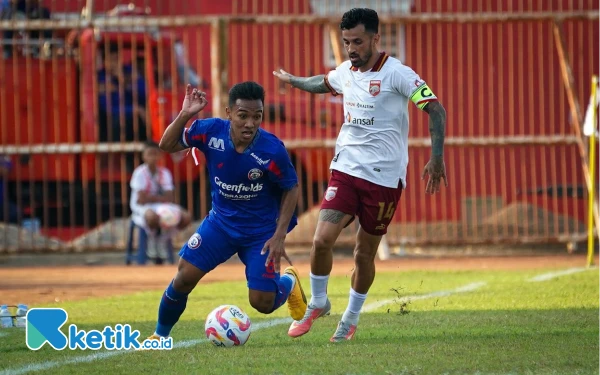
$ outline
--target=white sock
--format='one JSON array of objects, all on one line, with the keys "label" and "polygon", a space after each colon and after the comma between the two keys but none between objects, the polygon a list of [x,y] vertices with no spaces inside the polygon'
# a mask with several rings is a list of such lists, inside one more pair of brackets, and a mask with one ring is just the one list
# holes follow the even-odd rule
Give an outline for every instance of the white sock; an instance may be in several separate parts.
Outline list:
[{"label": "white sock", "polygon": [[321,308],[325,306],[327,299],[327,287],[329,275],[321,276],[310,273],[311,289],[311,297],[310,304],[318,308]]},{"label": "white sock", "polygon": [[342,317],[342,321],[352,324],[356,325],[358,323],[360,311],[367,297],[367,294],[361,294],[357,292],[351,288],[349,295],[349,302],[347,308]]}]

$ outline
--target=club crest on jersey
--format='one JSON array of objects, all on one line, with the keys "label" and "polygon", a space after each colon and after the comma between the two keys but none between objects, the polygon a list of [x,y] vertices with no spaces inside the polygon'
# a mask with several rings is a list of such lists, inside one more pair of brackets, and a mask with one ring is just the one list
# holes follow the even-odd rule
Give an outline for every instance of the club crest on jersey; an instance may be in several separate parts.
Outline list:
[{"label": "club crest on jersey", "polygon": [[328,188],[325,194],[325,199],[328,201],[330,201],[334,199],[336,195],[338,187],[329,187]]},{"label": "club crest on jersey", "polygon": [[262,177],[263,173],[260,169],[256,168],[252,168],[248,173],[248,176],[249,180],[253,181],[258,179]]},{"label": "club crest on jersey", "polygon": [[372,96],[376,96],[380,93],[381,87],[381,80],[371,80],[369,86],[369,92]]},{"label": "club crest on jersey", "polygon": [[194,249],[198,248],[201,244],[202,240],[201,236],[197,233],[194,233],[189,239],[187,244],[190,249]]}]

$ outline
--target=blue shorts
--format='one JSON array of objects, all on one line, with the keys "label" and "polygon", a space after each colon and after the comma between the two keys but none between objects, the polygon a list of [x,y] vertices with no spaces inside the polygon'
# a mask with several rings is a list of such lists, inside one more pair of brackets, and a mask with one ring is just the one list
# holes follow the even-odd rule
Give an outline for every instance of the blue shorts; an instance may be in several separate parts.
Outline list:
[{"label": "blue shorts", "polygon": [[260,254],[266,242],[271,238],[272,234],[254,237],[244,236],[237,236],[227,233],[209,217],[205,219],[197,230],[179,252],[180,257],[206,273],[211,271],[237,253],[239,257],[246,267],[245,271],[248,288],[259,291],[272,292],[277,291],[280,274],[275,271],[272,262],[266,268],[265,263],[269,253],[262,255]]}]

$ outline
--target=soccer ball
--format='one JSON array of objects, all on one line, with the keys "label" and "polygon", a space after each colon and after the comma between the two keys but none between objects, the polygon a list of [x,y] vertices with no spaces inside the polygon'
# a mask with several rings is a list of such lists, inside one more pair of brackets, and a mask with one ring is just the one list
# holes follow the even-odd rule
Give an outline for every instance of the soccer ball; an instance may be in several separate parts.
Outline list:
[{"label": "soccer ball", "polygon": [[215,345],[221,347],[243,346],[247,341],[251,332],[251,320],[239,307],[232,305],[223,305],[214,309],[207,317],[205,325],[205,333],[207,338]]},{"label": "soccer ball", "polygon": [[178,207],[172,205],[164,204],[159,206],[156,210],[156,212],[159,217],[159,223],[162,229],[170,229],[178,225],[180,221],[181,217],[181,212]]}]

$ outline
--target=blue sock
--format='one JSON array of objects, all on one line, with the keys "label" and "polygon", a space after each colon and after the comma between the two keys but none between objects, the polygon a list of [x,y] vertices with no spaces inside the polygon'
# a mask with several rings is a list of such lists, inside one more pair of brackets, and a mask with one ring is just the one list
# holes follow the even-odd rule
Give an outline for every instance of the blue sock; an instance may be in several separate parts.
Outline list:
[{"label": "blue sock", "polygon": [[155,333],[164,337],[168,337],[171,330],[185,310],[189,293],[183,293],[176,291],[173,287],[173,282],[171,282],[162,297],[159,308],[158,317],[158,321]]},{"label": "blue sock", "polygon": [[278,279],[277,284],[277,293],[272,311],[272,312],[276,310],[286,302],[289,295],[294,285],[295,280],[289,275],[285,274]]}]

